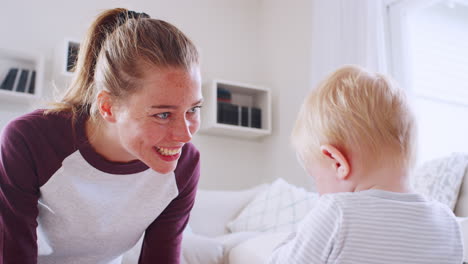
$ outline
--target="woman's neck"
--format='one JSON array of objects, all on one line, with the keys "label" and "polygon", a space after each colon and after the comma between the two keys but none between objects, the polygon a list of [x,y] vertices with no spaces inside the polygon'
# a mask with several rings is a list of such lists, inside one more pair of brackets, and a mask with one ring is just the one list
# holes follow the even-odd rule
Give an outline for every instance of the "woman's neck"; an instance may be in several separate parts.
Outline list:
[{"label": "woman's neck", "polygon": [[123,148],[117,141],[118,135],[115,129],[112,129],[109,125],[104,122],[88,119],[85,125],[85,129],[86,133],[89,143],[97,153],[104,157],[107,160],[114,162],[128,162],[134,160]]}]

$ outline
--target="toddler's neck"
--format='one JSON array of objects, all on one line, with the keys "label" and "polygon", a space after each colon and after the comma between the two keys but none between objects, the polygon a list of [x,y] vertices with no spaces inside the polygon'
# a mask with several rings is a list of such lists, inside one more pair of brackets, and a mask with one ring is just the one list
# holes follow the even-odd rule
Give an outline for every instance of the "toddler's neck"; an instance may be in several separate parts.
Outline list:
[{"label": "toddler's neck", "polygon": [[376,189],[394,192],[399,192],[404,193],[412,191],[410,187],[408,174],[408,170],[404,168],[396,168],[380,168],[370,171],[361,177],[359,182],[357,183],[354,191],[360,191],[372,189]]}]

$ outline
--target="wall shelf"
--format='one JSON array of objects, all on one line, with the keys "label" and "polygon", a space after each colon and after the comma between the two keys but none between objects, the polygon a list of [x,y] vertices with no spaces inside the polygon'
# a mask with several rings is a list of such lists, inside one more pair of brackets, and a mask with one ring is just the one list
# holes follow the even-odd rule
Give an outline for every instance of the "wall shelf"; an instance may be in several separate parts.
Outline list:
[{"label": "wall shelf", "polygon": [[[202,110],[202,123],[200,133],[250,139],[260,138],[271,134],[271,94],[269,89],[255,85],[219,80],[214,80],[203,87],[204,103]],[[230,109],[237,112],[230,112],[230,117],[226,119],[222,109],[227,103]],[[218,100],[218,91],[219,89],[230,94],[230,99],[222,98]],[[244,107],[244,114],[242,108],[242,107]],[[223,118],[219,117],[223,114]]]},{"label": "wall shelf", "polygon": [[28,102],[41,97],[44,73],[44,60],[42,56],[30,54],[23,52],[10,50],[0,49],[0,99],[16,103],[21,102]]}]

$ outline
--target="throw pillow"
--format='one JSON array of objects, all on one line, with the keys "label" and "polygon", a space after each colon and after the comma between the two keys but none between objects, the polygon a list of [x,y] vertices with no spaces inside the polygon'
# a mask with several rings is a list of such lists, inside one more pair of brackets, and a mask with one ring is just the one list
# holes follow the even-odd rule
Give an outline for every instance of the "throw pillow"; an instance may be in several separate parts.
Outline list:
[{"label": "throw pillow", "polygon": [[263,232],[271,231],[274,232],[289,232],[294,231],[298,223],[314,206],[318,198],[318,194],[309,192],[302,188],[297,187],[288,183],[284,180],[280,178],[255,196],[255,197],[241,212],[235,219],[227,224],[227,228],[232,232],[252,231]]},{"label": "throw pillow", "polygon": [[426,162],[416,169],[415,170],[411,178],[412,185],[415,191],[428,197],[429,198],[436,200],[446,205],[453,210],[457,201],[460,188],[464,175],[468,165],[468,155],[459,153],[454,153],[449,156],[433,160]]}]

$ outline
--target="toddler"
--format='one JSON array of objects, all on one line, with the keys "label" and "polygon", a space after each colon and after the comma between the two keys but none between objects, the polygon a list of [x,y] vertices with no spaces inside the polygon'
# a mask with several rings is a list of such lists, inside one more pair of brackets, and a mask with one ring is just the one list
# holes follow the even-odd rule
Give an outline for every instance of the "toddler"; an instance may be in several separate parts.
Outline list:
[{"label": "toddler", "polygon": [[303,220],[296,231],[272,253],[270,263],[304,264],[333,263],[358,264],[433,263],[441,264],[462,263],[463,249],[459,227],[452,212],[448,207],[412,192],[409,186],[409,174],[413,161],[415,123],[404,94],[392,81],[380,74],[370,72],[356,66],[344,66],[325,79],[304,101],[292,134],[293,144],[308,174],[314,177],[317,190],[321,196],[315,208]]}]

